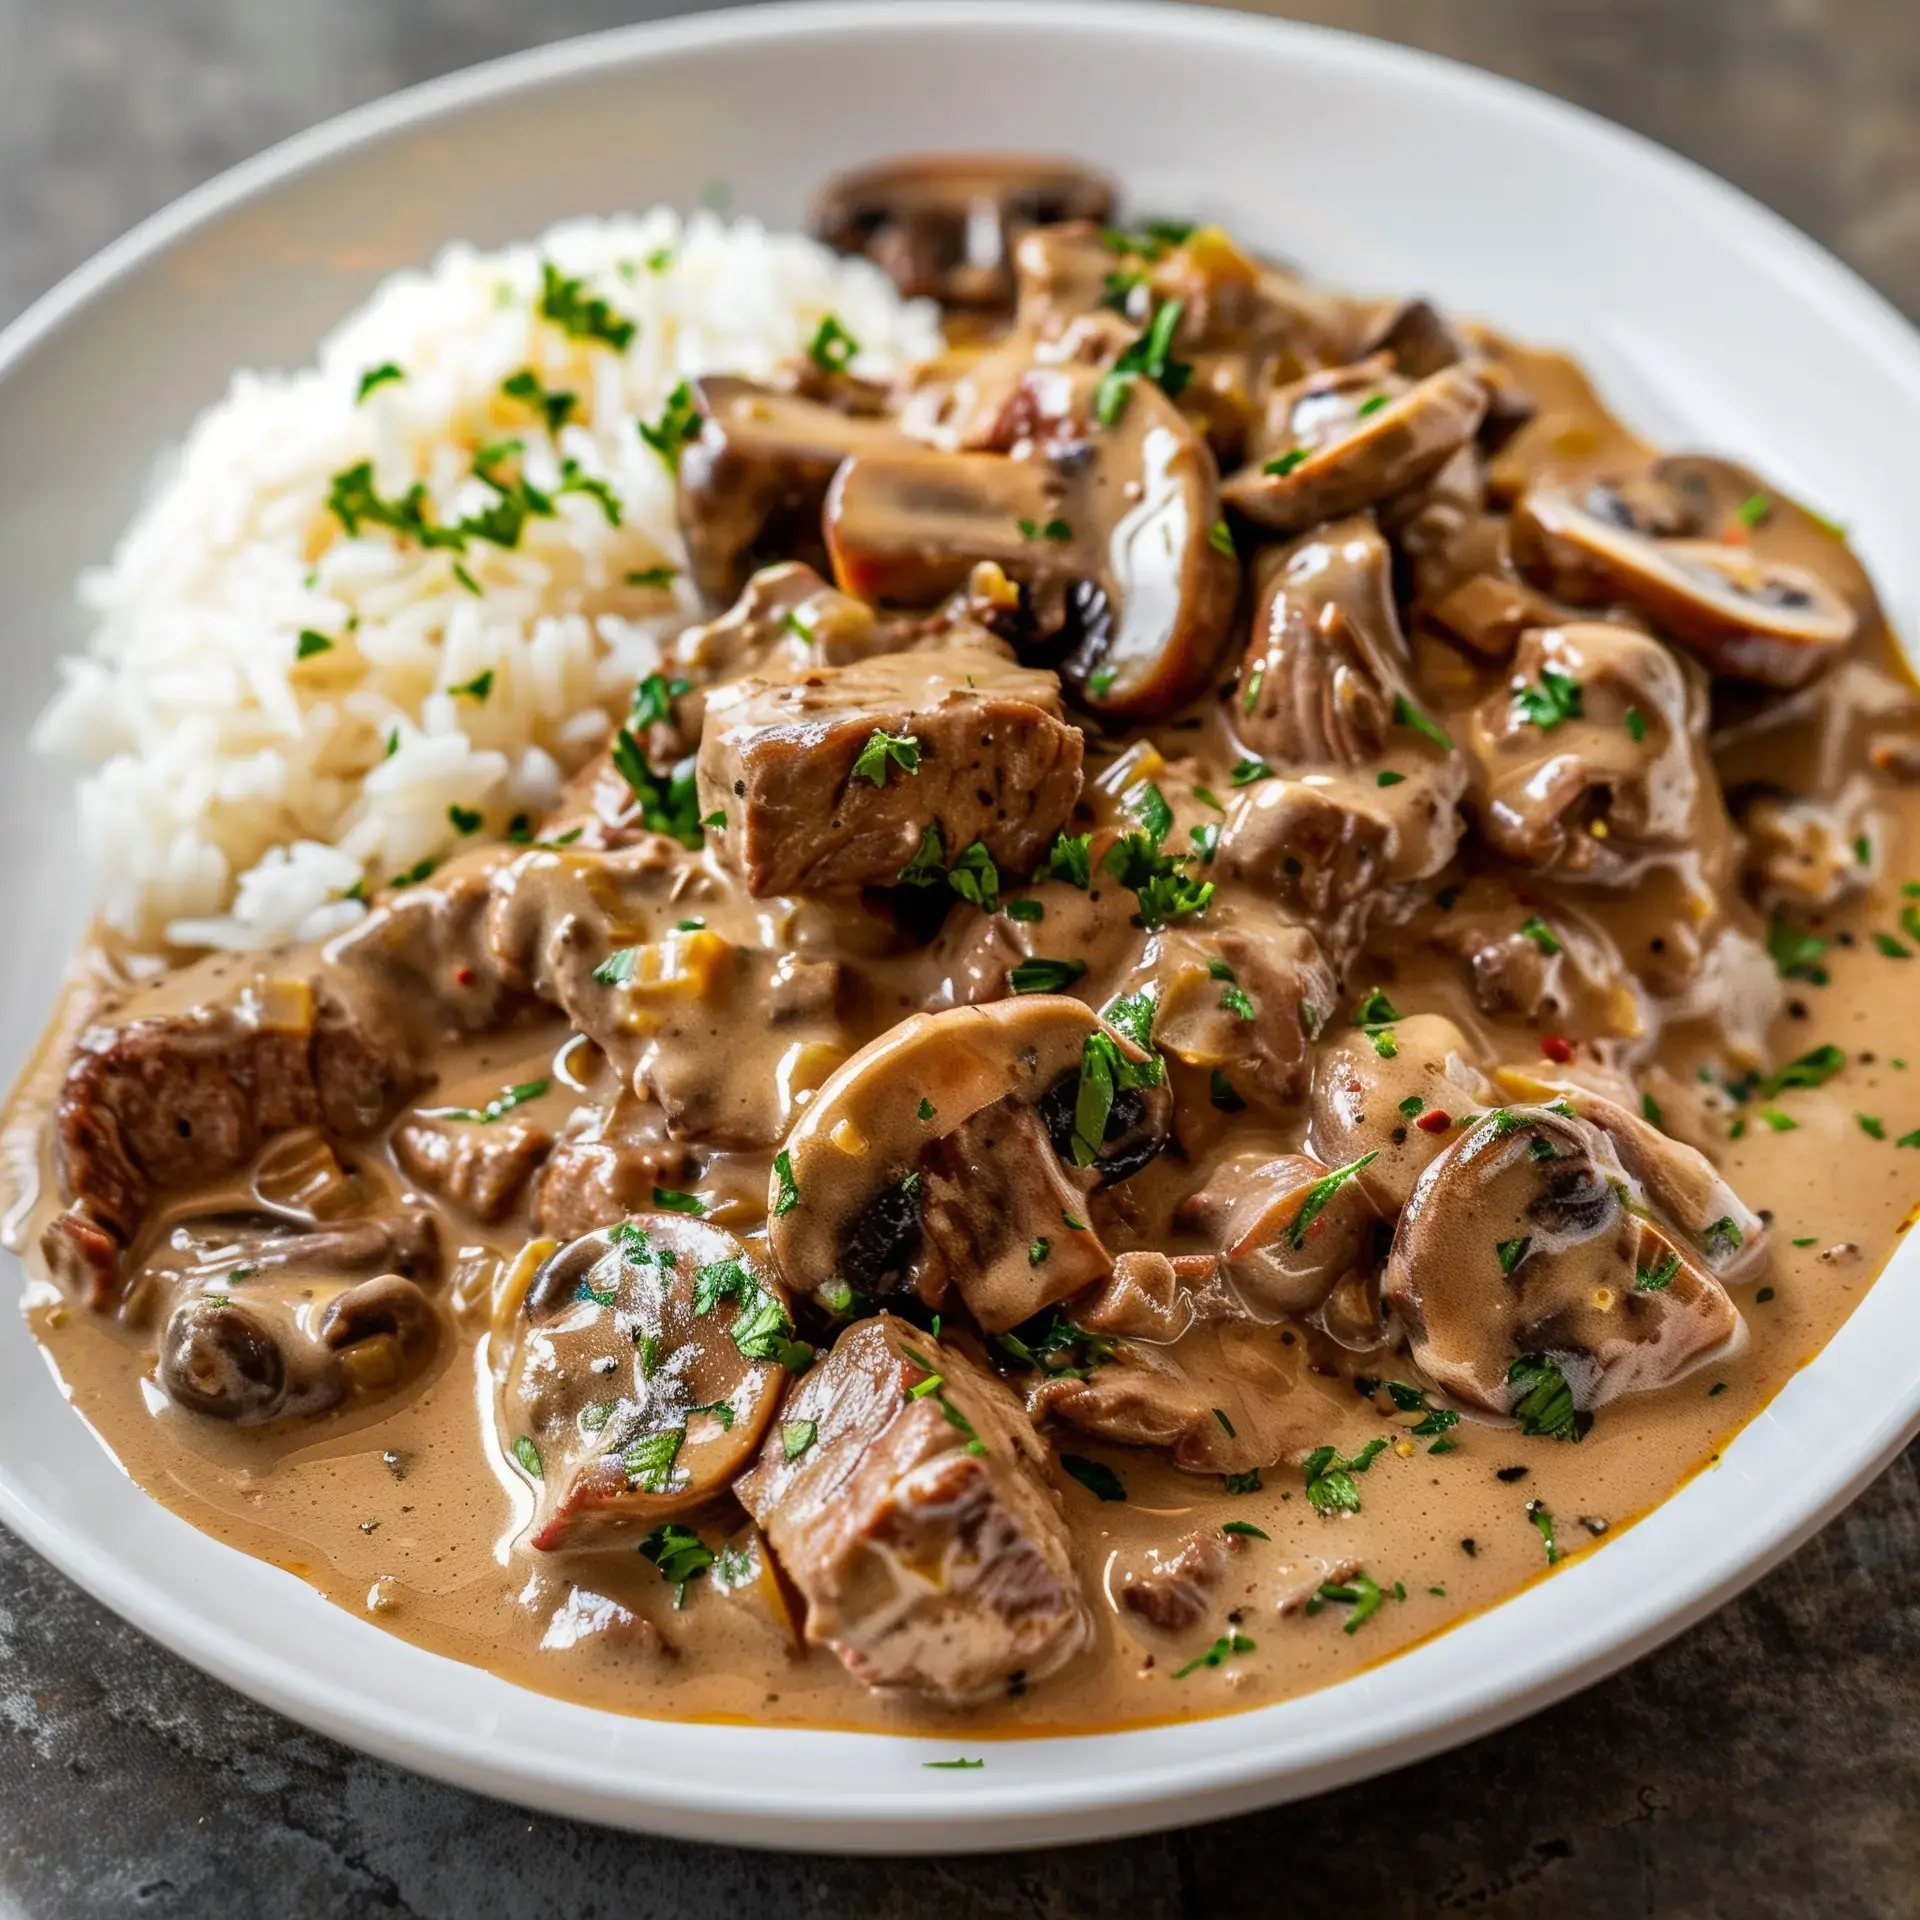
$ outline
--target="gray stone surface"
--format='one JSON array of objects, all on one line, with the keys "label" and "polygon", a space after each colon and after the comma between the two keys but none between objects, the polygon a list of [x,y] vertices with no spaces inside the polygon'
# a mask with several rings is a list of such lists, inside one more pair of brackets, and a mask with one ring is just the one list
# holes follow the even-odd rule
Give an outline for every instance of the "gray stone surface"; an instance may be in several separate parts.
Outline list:
[{"label": "gray stone surface", "polygon": [[[509,1916],[908,1915],[1085,1916],[1547,1914],[1569,1919],[1907,1916],[1920,1911],[1920,1492],[1913,1451],[1786,1567],[1672,1647],[1558,1709],[1449,1757],[1309,1804],[1178,1834],[1048,1854],[901,1864],[767,1856],[646,1841],[516,1811],[370,1761],[290,1725],[182,1665],[99,1609],[19,1544],[0,1534],[0,1913],[39,1916]],[[0,320],[132,222],[225,165],[318,118],[407,82],[530,44],[654,11],[608,0],[0,0]],[[1516,75],[1640,128],[1748,187],[1836,249],[1911,313],[1920,312],[1920,17],[1909,0],[1325,0],[1281,10],[1410,41]]]}]

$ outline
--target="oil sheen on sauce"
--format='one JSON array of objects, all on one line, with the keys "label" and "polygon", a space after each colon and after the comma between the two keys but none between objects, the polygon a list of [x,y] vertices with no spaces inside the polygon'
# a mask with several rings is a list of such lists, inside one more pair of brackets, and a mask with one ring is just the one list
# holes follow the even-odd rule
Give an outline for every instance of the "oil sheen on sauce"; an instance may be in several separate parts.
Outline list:
[{"label": "oil sheen on sauce", "polygon": [[[1904,876],[1920,877],[1920,797],[1891,785],[1876,793],[1885,837],[1873,891],[1823,920],[1825,984],[1798,981],[1769,1041],[1776,1062],[1830,1043],[1847,1055],[1844,1072],[1717,1122],[1715,1160],[1733,1187],[1772,1216],[1772,1267],[1735,1295],[1750,1335],[1741,1351],[1660,1391],[1611,1401],[1579,1444],[1550,1443],[1468,1415],[1444,1434],[1415,1436],[1418,1412],[1385,1412],[1354,1389],[1353,1373],[1394,1377],[1391,1348],[1334,1369],[1302,1342],[1296,1390],[1315,1408],[1314,1437],[1350,1457],[1378,1438],[1357,1514],[1316,1514],[1297,1464],[1268,1469],[1259,1488],[1231,1495],[1142,1451],[1073,1442],[1120,1474],[1127,1499],[1107,1502],[1060,1475],[1080,1576],[1096,1617],[1094,1644],[1043,1685],[960,1715],[859,1687],[826,1649],[800,1647],[775,1609],[696,1580],[677,1609],[670,1586],[630,1545],[551,1563],[524,1543],[531,1493],[504,1453],[493,1409],[485,1290],[462,1300],[458,1273],[517,1253],[525,1226],[450,1225],[454,1330],[428,1374],[399,1397],[291,1430],[235,1431],[175,1409],[154,1384],[152,1346],[35,1277],[25,1311],[68,1398],[137,1485],[200,1530],[287,1571],[387,1632],[530,1688],[625,1713],[670,1718],[1009,1735],[1111,1728],[1253,1708],[1330,1683],[1426,1639],[1547,1574],[1549,1530],[1559,1564],[1596,1550],[1702,1470],[1831,1337],[1887,1262],[1920,1189],[1920,1078],[1920,1005],[1897,954]],[[1227,1520],[1249,1523],[1207,1624],[1181,1649],[1139,1639],[1113,1601],[1116,1579],[1145,1553]],[[53,1205],[44,1120],[72,1036],[101,990],[84,960],[9,1110],[4,1147],[8,1243],[29,1250]],[[575,1103],[583,1049],[560,1023],[467,1043],[446,1061],[434,1099],[457,1107],[538,1077],[552,1084],[525,1114],[556,1129]],[[1606,462],[1636,450],[1566,361],[1502,345],[1543,407],[1508,458]],[[1537,1036],[1478,1014],[1455,962],[1403,951],[1393,957],[1395,999],[1454,1018],[1491,1060],[1538,1068]],[[1304,1605],[1320,1585],[1360,1568],[1381,1587],[1382,1605],[1353,1632],[1346,1604]],[[1663,1036],[1658,1061],[1677,1090],[1694,1085],[1708,1037],[1683,1026]],[[1168,750],[1219,765],[1230,753],[1206,707]],[[1586,900],[1626,950],[1645,902]],[[1756,745],[1787,782],[1806,745],[1789,733]],[[1230,1627],[1250,1645],[1220,1668],[1187,1665]],[[738,1156],[740,1193],[765,1192],[766,1157]],[[1249,1121],[1246,1144],[1289,1148],[1298,1138]],[[635,1616],[622,1632],[591,1631],[611,1603]],[[133,990],[154,1008],[165,1005],[166,978]],[[1898,671],[1884,633],[1862,651]],[[369,1149],[382,1180],[401,1181],[391,1163]],[[737,903],[743,938],[759,903]]]}]

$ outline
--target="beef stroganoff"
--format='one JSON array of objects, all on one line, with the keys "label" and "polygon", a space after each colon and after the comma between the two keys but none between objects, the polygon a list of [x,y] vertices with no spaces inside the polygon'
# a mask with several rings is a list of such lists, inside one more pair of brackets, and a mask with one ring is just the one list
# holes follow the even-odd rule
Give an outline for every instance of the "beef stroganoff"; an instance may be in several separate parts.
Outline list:
[{"label": "beef stroganoff", "polygon": [[[1834,1331],[1886,1261],[1920,1185],[1919,698],[1843,529],[1726,456],[1662,453],[1611,417],[1576,365],[1417,298],[1343,295],[1266,262],[1218,227],[1122,218],[1111,182],[1070,163],[990,156],[881,164],[826,184],[806,243],[764,293],[772,351],[733,346],[677,273],[676,242],[500,274],[486,366],[434,434],[357,446],[352,418],[423,376],[367,325],[318,374],[342,420],[280,555],[340,616],[272,639],[322,684],[299,695],[304,818],[194,864],[193,913],[162,923],[173,869],[145,871],[80,963],[9,1115],[10,1235],[35,1270],[28,1315],[79,1410],[156,1499],[408,1639],[549,1692],[635,1714],[982,1732],[1107,1728],[1273,1702],[1407,1647],[1602,1544],[1702,1468]],[[400,756],[432,820],[398,841],[381,768]],[[514,595],[515,653],[475,668],[487,597]],[[560,619],[573,666],[541,676]]]}]

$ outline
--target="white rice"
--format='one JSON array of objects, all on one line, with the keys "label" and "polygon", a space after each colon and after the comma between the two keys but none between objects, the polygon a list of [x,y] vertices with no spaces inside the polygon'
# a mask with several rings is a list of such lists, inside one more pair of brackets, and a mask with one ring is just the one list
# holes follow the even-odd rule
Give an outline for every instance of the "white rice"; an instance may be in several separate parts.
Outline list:
[{"label": "white rice", "polygon": [[[99,625],[36,728],[35,745],[91,762],[78,804],[101,919],[135,943],[242,949],[331,933],[366,911],[357,895],[459,845],[452,808],[494,834],[549,805],[694,604],[688,588],[629,585],[628,573],[682,563],[670,471],[640,434],[682,378],[721,369],[760,377],[805,347],[830,312],[861,345],[856,371],[879,373],[937,350],[938,318],[926,303],[904,304],[881,273],[801,238],[658,208],[642,217],[564,222],[538,242],[488,254],[452,245],[428,271],[397,274],[323,344],[318,367],[288,375],[245,371],[192,428],[108,565],[83,577],[79,593]],[[494,501],[471,474],[475,449],[506,437],[522,439],[527,482],[551,492],[566,458],[613,489],[620,525],[584,493],[557,495],[554,518],[529,518],[518,545],[428,549],[374,525],[349,538],[327,503],[334,476],[370,459],[383,500],[424,483],[432,522],[445,525]],[[539,312],[544,260],[638,326],[625,350],[573,337]],[[502,382],[525,367],[578,402],[553,437],[538,410],[501,392]],[[391,361],[405,373],[356,400],[362,373]],[[303,632],[333,642],[300,658]]]}]

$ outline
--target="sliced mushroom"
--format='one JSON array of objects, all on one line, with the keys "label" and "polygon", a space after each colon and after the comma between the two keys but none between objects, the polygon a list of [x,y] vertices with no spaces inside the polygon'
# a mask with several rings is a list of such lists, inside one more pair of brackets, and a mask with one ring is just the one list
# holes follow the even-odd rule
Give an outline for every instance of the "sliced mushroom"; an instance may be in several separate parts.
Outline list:
[{"label": "sliced mushroom", "polygon": [[322,1310],[317,1330],[322,1344],[338,1354],[351,1382],[364,1390],[392,1387],[432,1354],[438,1343],[442,1323],[429,1297],[413,1280],[389,1273],[361,1283],[334,1296]]},{"label": "sliced mushroom", "polygon": [[1305,1097],[1309,1070],[1308,1039],[1330,1015],[1338,991],[1334,973],[1315,938],[1305,928],[1277,922],[1247,928],[1224,926],[1209,937],[1179,927],[1158,933],[1145,959],[1155,985],[1154,1043],[1190,1067],[1223,1074],[1242,1100],[1285,1112]]},{"label": "sliced mushroom", "polygon": [[169,1317],[160,1347],[157,1370],[160,1385],[174,1403],[190,1412],[244,1426],[261,1425],[283,1417],[314,1414],[334,1405],[346,1394],[346,1377],[335,1354],[303,1337],[287,1312],[215,1295],[198,1295],[182,1302]]},{"label": "sliced mushroom", "polygon": [[731,603],[761,563],[820,555],[820,512],[834,471],[851,455],[906,444],[893,422],[850,413],[824,403],[731,376],[710,375],[691,385],[691,402],[701,421],[699,435],[681,450],[676,499],[692,580],[712,605]]},{"label": "sliced mushroom", "polygon": [[1801,686],[1836,660],[1858,632],[1858,613],[1839,592],[1807,567],[1765,557],[1751,547],[1713,539],[1672,537],[1664,529],[1685,522],[1662,488],[1652,488],[1653,505],[1621,486],[1539,484],[1529,489],[1513,512],[1514,557],[1526,572],[1564,600],[1587,605],[1626,600],[1691,648],[1718,674],[1781,689]]},{"label": "sliced mushroom", "polygon": [[1655,1218],[1605,1133],[1562,1109],[1517,1105],[1482,1119],[1446,1149],[1422,1174],[1399,1225],[1386,1271],[1385,1294],[1409,1331],[1414,1362],[1435,1383],[1462,1401],[1499,1416],[1517,1411],[1533,1429],[1575,1439],[1583,1416],[1618,1395],[1662,1387],[1696,1364],[1731,1349],[1744,1325],[1721,1285],[1673,1231]]},{"label": "sliced mushroom", "polygon": [[906,297],[932,297],[945,306],[993,312],[1012,308],[1014,290],[1011,263],[1015,246],[1029,228],[1076,220],[1106,223],[1112,216],[1116,194],[1111,179],[1078,164],[1036,156],[944,154],[898,158],[840,174],[830,179],[815,197],[810,222],[814,235],[843,253],[866,255],[884,270]]},{"label": "sliced mushroom", "polygon": [[1619,885],[1635,877],[1650,854],[1696,848],[1717,869],[1729,864],[1732,840],[1705,744],[1708,693],[1701,676],[1661,643],[1634,629],[1603,621],[1535,630],[1523,636],[1507,682],[1474,709],[1464,742],[1472,771],[1472,798],[1486,837],[1507,858],[1571,878]]},{"label": "sliced mushroom", "polygon": [[1454,366],[1466,358],[1467,350],[1460,336],[1429,298],[1418,296],[1377,301],[1364,311],[1351,356],[1358,362],[1385,353],[1398,373],[1417,381]]},{"label": "sliced mushroom", "polygon": [[[1467,1038],[1453,1022],[1435,1014],[1420,1014],[1376,1022],[1366,1031],[1344,1037],[1322,1049],[1315,1064],[1311,1136],[1316,1156],[1331,1167],[1357,1166],[1356,1182],[1382,1216],[1392,1220],[1408,1202],[1417,1180],[1459,1130],[1497,1098],[1493,1086],[1469,1059]],[[1362,1003],[1367,1012],[1384,1012],[1377,1001]]]},{"label": "sliced mushroom", "polygon": [[[1123,1178],[1155,1153],[1166,1132],[1167,1098],[1158,1085],[1114,1086],[1116,1061],[1147,1077],[1146,1056],[1076,999],[1036,993],[989,1005],[912,1016],[862,1049],[824,1084],[790,1134],[769,1195],[770,1245],[782,1275],[793,1290],[832,1295],[842,1284],[866,1295],[913,1291],[936,1306],[950,1284],[989,1329],[1012,1327],[1111,1265],[1090,1223],[1084,1196],[1096,1180]],[[1093,1124],[1097,1095],[1083,1117],[1077,1091],[1089,1064],[1110,1090],[1097,1159],[1073,1167],[1076,1126]],[[968,1199],[968,1189],[989,1179],[980,1159],[991,1149],[995,1161],[987,1194],[1010,1211],[992,1220]],[[1030,1121],[1060,1123],[1051,1139]]]},{"label": "sliced mushroom", "polygon": [[1317,373],[1275,392],[1248,464],[1224,483],[1226,503],[1262,526],[1291,533],[1360,509],[1414,485],[1436,471],[1475,435],[1487,408],[1486,388],[1465,368],[1450,367],[1412,384],[1390,370],[1383,356],[1372,361]]},{"label": "sliced mushroom", "polygon": [[1263,548],[1254,565],[1255,614],[1233,710],[1233,729],[1254,755],[1288,771],[1321,765],[1350,769],[1378,760],[1386,748],[1397,697],[1408,693],[1408,655],[1395,604],[1391,552],[1371,518],[1353,516],[1315,530],[1289,546]]},{"label": "sliced mushroom", "polygon": [[1343,1279],[1369,1261],[1375,1212],[1357,1177],[1339,1181],[1330,1167],[1306,1154],[1271,1156],[1257,1148],[1241,1152],[1214,1169],[1203,1186],[1180,1204],[1175,1222],[1202,1235],[1218,1248],[1226,1277],[1256,1312],[1301,1315],[1320,1307]]},{"label": "sliced mushroom", "polygon": [[1628,1174],[1638,1183],[1661,1218],[1690,1242],[1689,1256],[1724,1284],[1743,1284],[1755,1278],[1768,1262],[1768,1224],[1739,1195],[1700,1151],[1668,1134],[1618,1099],[1571,1079],[1541,1076],[1503,1067],[1494,1076],[1510,1096],[1539,1103],[1560,1102],[1608,1138]]},{"label": "sliced mushroom", "polygon": [[1020,455],[881,453],[854,458],[836,475],[826,507],[827,538],[837,580],[846,591],[883,604],[928,606],[959,586],[978,562],[991,562],[1024,588],[1019,619],[1009,623],[1008,637],[1025,650],[1044,644],[1084,703],[1100,713],[1151,718],[1181,704],[1204,685],[1225,641],[1238,593],[1239,567],[1221,527],[1217,476],[1210,453],[1171,401],[1144,377],[1133,380],[1109,425],[1096,418],[1097,368],[1034,368],[1022,385],[1031,444]]},{"label": "sliced mushroom", "polygon": [[547,1257],[530,1279],[522,1312],[494,1357],[503,1448],[536,1485],[539,1505],[530,1544],[546,1552],[595,1545],[684,1512],[721,1493],[752,1458],[773,1418],[787,1379],[785,1357],[797,1351],[785,1290],[724,1229],[680,1214],[647,1213],[569,1243]]}]

